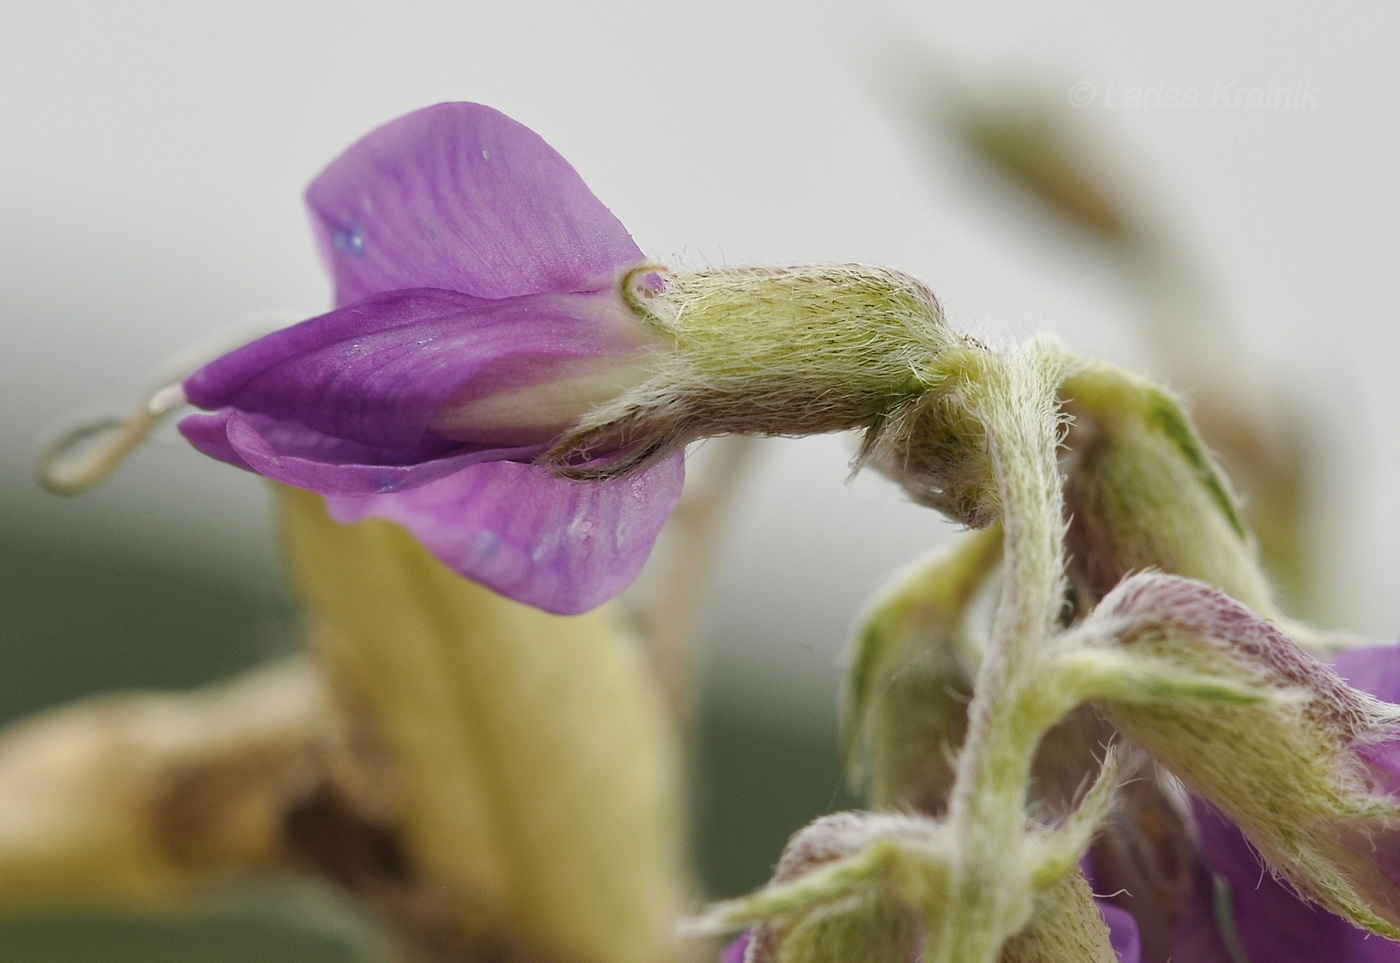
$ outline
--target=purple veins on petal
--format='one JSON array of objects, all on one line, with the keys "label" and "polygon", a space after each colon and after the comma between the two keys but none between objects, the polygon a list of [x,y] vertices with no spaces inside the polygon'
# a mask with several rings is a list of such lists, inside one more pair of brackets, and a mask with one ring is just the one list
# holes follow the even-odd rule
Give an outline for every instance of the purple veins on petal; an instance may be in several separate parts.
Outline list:
[{"label": "purple veins on petal", "polygon": [[185,380],[185,393],[192,403],[208,410],[228,408],[297,423],[327,435],[375,447],[410,450],[421,444],[435,415],[475,379],[495,369],[523,369],[547,380],[549,368],[578,358],[637,354],[644,345],[624,307],[612,292],[539,295],[487,300],[444,290],[412,289],[381,294],[272,334],[218,358]]},{"label": "purple veins on petal", "polygon": [[411,113],[375,130],[348,149],[313,182],[306,195],[323,253],[335,280],[337,305],[344,305],[381,291],[418,287],[444,288],[483,298],[589,290],[612,282],[620,270],[644,259],[625,228],[589,190],[572,167],[534,132],[489,107],[468,103],[445,103]]}]

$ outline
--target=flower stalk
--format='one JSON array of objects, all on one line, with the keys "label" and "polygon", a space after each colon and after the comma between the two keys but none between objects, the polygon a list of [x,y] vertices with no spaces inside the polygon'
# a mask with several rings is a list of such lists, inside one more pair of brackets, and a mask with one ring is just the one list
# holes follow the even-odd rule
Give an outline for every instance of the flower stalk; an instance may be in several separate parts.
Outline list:
[{"label": "flower stalk", "polygon": [[989,359],[961,390],[970,408],[983,424],[1000,500],[1004,543],[1004,581],[969,713],[968,733],[959,756],[947,814],[952,837],[960,842],[951,875],[949,905],[932,920],[925,957],[930,963],[994,961],[1006,940],[1024,928],[1033,913],[1034,896],[1026,866],[1026,808],[1032,759],[1042,734],[1073,706],[1039,685],[1046,645],[1054,632],[1064,593],[1064,529],[1060,480],[1056,454],[1061,430],[1056,397],[1066,361],[1056,343],[1036,340],[1008,359]]}]

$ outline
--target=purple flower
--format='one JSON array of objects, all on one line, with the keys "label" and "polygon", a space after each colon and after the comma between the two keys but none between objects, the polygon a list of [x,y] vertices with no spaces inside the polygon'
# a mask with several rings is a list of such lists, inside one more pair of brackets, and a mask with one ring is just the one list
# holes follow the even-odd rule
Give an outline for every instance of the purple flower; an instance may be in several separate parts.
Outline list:
[{"label": "purple flower", "polygon": [[1204,801],[1192,799],[1192,813],[1204,868],[1192,898],[1196,905],[1184,916],[1176,937],[1177,958],[1206,963],[1237,963],[1240,954],[1229,949],[1232,943],[1253,963],[1400,963],[1400,944],[1370,933],[1304,899],[1268,870],[1237,826]]},{"label": "purple flower", "polygon": [[[1160,963],[1173,959],[1210,963],[1400,963],[1400,944],[1371,933],[1303,897],[1269,867],[1238,826],[1213,805],[1198,796],[1190,796],[1186,847],[1163,843],[1162,837],[1182,832],[1165,828],[1159,813],[1147,812],[1135,821],[1143,831],[1138,841],[1138,857],[1157,864],[1131,884],[1117,871],[1097,880],[1096,892],[1119,889],[1110,899],[1124,899],[1123,885],[1156,887],[1159,906],[1128,900],[1135,912],[1147,912],[1154,937],[1143,946],[1142,963]],[[1331,667],[1349,686],[1389,703],[1400,703],[1400,645],[1383,645],[1354,650],[1340,655]],[[1371,785],[1395,797],[1400,791],[1400,739],[1352,744]],[[1358,862],[1352,869],[1354,878],[1377,872],[1394,880],[1396,836],[1392,825],[1383,822],[1364,839],[1349,839]],[[1175,884],[1162,879],[1172,872],[1180,878]],[[1136,805],[1130,797],[1125,804],[1130,809]]]},{"label": "purple flower", "polygon": [[212,457],[327,496],[331,513],[343,522],[378,516],[400,522],[451,568],[508,596],[563,615],[585,611],[617,593],[635,577],[680,493],[684,468],[678,452],[623,478],[585,484],[552,476],[531,463],[593,406],[645,378],[657,338],[622,301],[618,279],[645,260],[628,233],[557,153],[531,131],[488,107],[459,103],[429,107],[387,124],[352,146],[311,185],[307,196],[322,251],[334,277],[336,309],[235,350],[197,371],[183,385],[190,402],[213,413],[189,415],[179,427],[192,444]]},{"label": "purple flower", "polygon": [[[1267,870],[1238,827],[1208,803],[1193,798],[1192,812],[1202,859],[1217,889],[1222,882],[1232,904],[1230,916],[1239,946],[1251,961],[1278,963],[1312,963],[1321,959],[1333,963],[1400,963],[1400,944],[1366,932],[1344,919],[1299,897],[1291,887]],[[1389,703],[1400,703],[1400,645],[1382,645],[1345,652],[1334,661],[1335,670],[1349,685]],[[1400,746],[1393,740],[1356,749],[1367,761],[1370,776],[1379,782],[1389,775],[1392,794],[1400,787]],[[1378,863],[1395,861],[1395,839],[1376,837],[1368,855]],[[1230,956],[1221,956],[1222,963],[1234,963]],[[1393,869],[1385,874],[1394,878]]]},{"label": "purple flower", "polygon": [[[1235,822],[1271,867],[1303,895],[1377,933],[1400,939],[1400,732],[1400,708],[1347,685],[1334,669],[1316,660],[1274,624],[1204,583],[1158,573],[1143,573],[1123,580],[1076,630],[1095,635],[1121,662],[1122,679],[1151,679],[1147,687],[1108,685],[1096,703],[1107,719],[1187,787]],[[1208,694],[1213,685],[1222,685],[1238,695]]]}]

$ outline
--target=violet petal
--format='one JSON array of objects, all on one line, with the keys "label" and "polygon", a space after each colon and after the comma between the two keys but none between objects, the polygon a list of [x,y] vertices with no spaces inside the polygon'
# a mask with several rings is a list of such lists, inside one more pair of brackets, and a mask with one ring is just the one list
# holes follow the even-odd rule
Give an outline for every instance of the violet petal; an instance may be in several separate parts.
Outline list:
[{"label": "violet petal", "polygon": [[228,422],[233,412],[226,410],[213,414],[192,414],[179,421],[179,431],[194,448],[204,454],[215,459],[249,471],[255,470],[238,453],[228,439]]},{"label": "violet petal", "polygon": [[183,385],[190,402],[208,410],[230,408],[301,424],[323,434],[376,447],[409,450],[421,444],[433,415],[478,375],[508,365],[548,377],[548,362],[637,352],[640,339],[627,337],[632,324],[619,300],[610,292],[524,296],[492,301],[443,290],[415,289],[384,293],[271,334],[220,357],[191,375]]},{"label": "violet petal", "polygon": [[509,597],[557,614],[576,614],[592,608],[621,591],[639,573],[664,522],[679,498],[684,475],[683,458],[679,453],[633,475],[604,482],[573,482],[549,476],[535,466],[505,462],[473,465],[446,478],[389,496],[333,497],[328,502],[332,516],[345,523],[376,516],[400,522],[448,567]]},{"label": "violet petal", "polygon": [[542,453],[543,445],[508,448],[454,443],[431,437],[412,450],[378,448],[329,436],[293,422],[227,409],[217,413],[189,415],[179,423],[180,432],[197,448],[210,456],[287,484],[328,495],[365,496],[395,492],[428,483],[475,464],[505,460],[530,461]]},{"label": "violet petal", "polygon": [[1357,648],[1341,653],[1333,659],[1333,666],[1339,675],[1350,685],[1386,702],[1400,703],[1400,644],[1383,644]]},{"label": "violet petal", "polygon": [[335,281],[337,305],[343,305],[380,291],[421,287],[444,288],[484,298],[595,289],[610,284],[621,269],[645,260],[627,230],[589,190],[574,169],[534,132],[489,107],[468,103],[444,103],[408,114],[373,131],[348,149],[314,181],[306,193],[321,247]]},{"label": "violet petal", "polygon": [[1120,963],[1141,963],[1141,949],[1137,925],[1132,915],[1125,910],[1100,900],[1095,900],[1109,932],[1111,945]]},{"label": "violet petal", "polygon": [[726,946],[721,955],[720,963],[744,963],[745,958],[751,938],[751,931],[746,931]]},{"label": "violet petal", "polygon": [[1193,798],[1192,807],[1202,850],[1211,870],[1228,884],[1232,898],[1235,930],[1249,959],[1261,963],[1310,963],[1324,960],[1334,963],[1400,963],[1400,945],[1355,927],[1342,918],[1299,898],[1286,884],[1270,873],[1237,827],[1206,802]]}]

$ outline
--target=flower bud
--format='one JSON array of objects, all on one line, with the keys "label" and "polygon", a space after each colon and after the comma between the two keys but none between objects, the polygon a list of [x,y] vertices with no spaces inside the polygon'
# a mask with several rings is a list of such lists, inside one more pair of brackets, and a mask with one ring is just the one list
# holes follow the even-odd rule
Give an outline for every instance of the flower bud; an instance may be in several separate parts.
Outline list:
[{"label": "flower bud", "polygon": [[987,445],[985,426],[970,412],[958,391],[934,390],[893,411],[877,431],[867,435],[858,461],[869,464],[900,485],[913,501],[938,511],[971,528],[985,528],[1000,518],[1000,504]]},{"label": "flower bud", "polygon": [[1030,924],[1004,946],[999,963],[1139,963],[1138,931],[1129,916],[1113,907],[1097,903],[1083,875],[1077,872],[1070,874],[1037,897],[1035,913]]},{"label": "flower bud", "polygon": [[[1188,786],[1234,820],[1273,869],[1285,876],[1301,893],[1362,926],[1392,938],[1400,938],[1400,808],[1393,797],[1400,789],[1400,709],[1349,687],[1329,667],[1313,658],[1275,625],[1204,583],[1161,574],[1133,575],[1110,593],[1079,629],[1095,648],[1117,650],[1126,675],[1162,680],[1154,697],[1151,685],[1132,681],[1098,701],[1108,718]],[[1193,697],[1183,679],[1217,680],[1221,690],[1212,696],[1202,684]],[[1254,700],[1225,698],[1230,687],[1256,693]]]},{"label": "flower bud", "polygon": [[747,963],[848,963],[857,959],[869,963],[912,963],[918,959],[919,931],[914,914],[884,891],[872,890],[849,896],[842,900],[812,911],[786,927],[762,923],[757,930]]},{"label": "flower bud", "polygon": [[1177,401],[1157,386],[1104,364],[1091,364],[1070,375],[1061,387],[1065,406],[1073,418],[1064,463],[1071,578],[1085,612],[1130,572],[1156,569],[1205,581],[1261,612],[1271,611],[1271,592],[1257,562],[1253,540],[1244,525],[1233,493]]},{"label": "flower bud", "polygon": [[845,694],[844,719],[848,765],[853,777],[868,776],[871,801],[876,808],[909,808],[932,816],[942,813],[953,779],[952,759],[967,731],[967,707],[981,654],[967,627],[968,613],[979,591],[986,586],[1001,558],[1001,529],[990,529],[965,536],[953,546],[912,564],[873,600],[860,620],[853,641]]},{"label": "flower bud", "polygon": [[[948,946],[928,942],[945,938],[969,921],[961,918],[953,890],[956,876],[965,873],[985,855],[971,848],[943,822],[919,816],[849,812],[824,816],[793,835],[767,888],[714,908],[700,922],[700,929],[753,924],[745,939],[731,946],[724,959],[730,963],[836,963],[913,963],[920,959],[947,959]],[[1056,833],[1028,825],[1020,863],[1001,884],[1029,891],[1029,918],[1008,932],[1006,942],[988,947],[1001,963],[1136,963],[1136,930],[1130,917],[1114,908],[1097,906],[1077,866],[1088,825],[1101,817],[1112,775],[1092,789],[1083,820]]]},{"label": "flower bud", "polygon": [[[783,918],[761,922],[751,932],[747,963],[846,963],[855,959],[872,963],[912,963],[919,955],[920,927],[916,911],[887,886],[875,885],[857,889]],[[796,833],[787,845],[775,871],[771,885],[787,884],[818,868],[855,855],[879,840],[904,840],[912,846],[937,846],[943,830],[934,822],[916,817],[845,812],[824,816]]]},{"label": "flower bud", "polygon": [[[1002,529],[997,527],[964,535],[959,541],[912,564],[875,597],[858,622],[851,648],[843,710],[848,771],[855,782],[866,780],[871,804],[878,809],[910,810],[934,816],[943,814],[953,781],[955,755],[962,745],[968,728],[967,711],[984,647],[978,626],[979,602],[997,590],[997,571],[1002,558]],[[1070,812],[1088,780],[1099,767],[1102,750],[1112,733],[1094,710],[1079,706],[1041,736],[1032,767],[1036,814],[1051,823]]]}]

